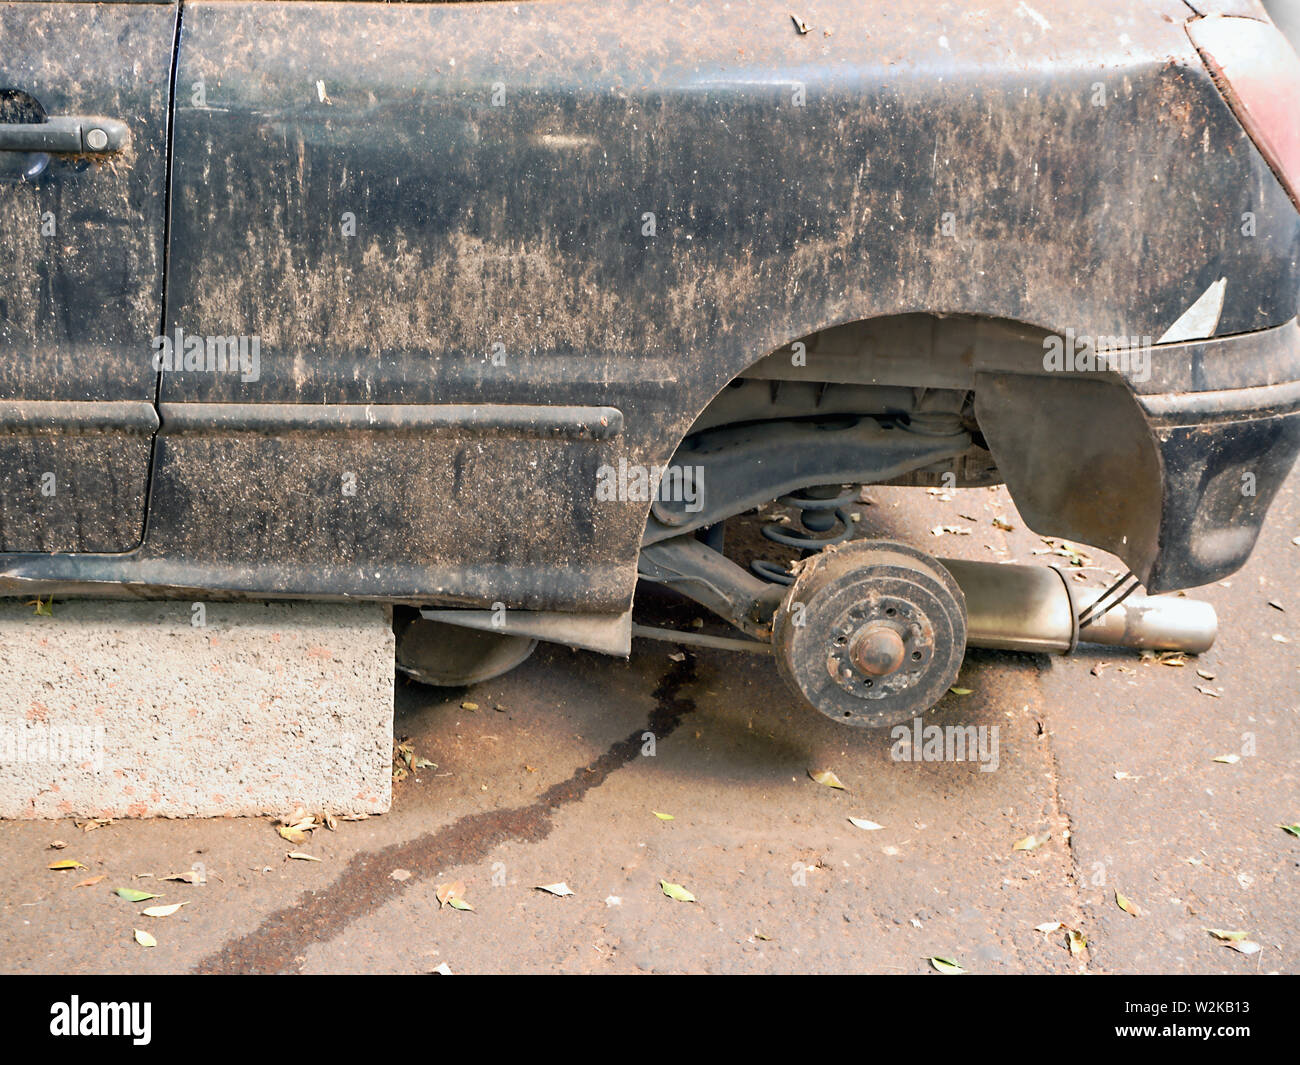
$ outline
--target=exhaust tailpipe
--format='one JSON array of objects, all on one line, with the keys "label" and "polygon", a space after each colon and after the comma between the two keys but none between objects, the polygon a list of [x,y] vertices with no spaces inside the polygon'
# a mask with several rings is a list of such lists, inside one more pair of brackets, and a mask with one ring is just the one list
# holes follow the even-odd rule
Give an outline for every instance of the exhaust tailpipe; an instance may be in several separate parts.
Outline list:
[{"label": "exhaust tailpipe", "polygon": [[1179,651],[1196,655],[1210,649],[1217,635],[1217,615],[1212,605],[1203,601],[1171,596],[1132,595],[1080,628],[1079,618],[1103,593],[1098,589],[1079,590],[1058,568],[940,559],[962,588],[967,603],[967,646],[1042,653],[1069,654],[1081,642],[1141,649]]}]

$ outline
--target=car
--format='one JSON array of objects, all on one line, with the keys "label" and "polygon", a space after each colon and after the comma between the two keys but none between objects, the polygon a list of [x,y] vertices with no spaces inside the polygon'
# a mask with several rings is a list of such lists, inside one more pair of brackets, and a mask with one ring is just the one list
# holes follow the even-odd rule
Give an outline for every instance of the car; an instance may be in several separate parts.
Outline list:
[{"label": "car", "polygon": [[[1243,565],[1300,445],[1300,60],[1255,0],[1108,0],[1048,7],[1028,0],[713,4],[688,0],[426,4],[251,0],[73,3],[20,0],[0,8],[0,480],[0,592],[364,600],[394,604],[401,666],[431,683],[472,683],[519,663],[540,639],[627,655],[637,582],[680,591],[730,625],[734,635],[665,634],[767,653],[807,704],[845,724],[880,727],[924,712],[952,683],[968,643],[1063,650],[1083,639],[1203,647],[1213,623],[1156,594],[1217,582]],[[1099,598],[1081,599],[1055,572],[944,563],[908,544],[854,539],[845,510],[863,484],[962,487],[1004,483],[1030,528],[1116,553],[1132,571]],[[799,517],[768,531],[793,557],[746,560],[723,548],[726,522],[779,499]]]}]

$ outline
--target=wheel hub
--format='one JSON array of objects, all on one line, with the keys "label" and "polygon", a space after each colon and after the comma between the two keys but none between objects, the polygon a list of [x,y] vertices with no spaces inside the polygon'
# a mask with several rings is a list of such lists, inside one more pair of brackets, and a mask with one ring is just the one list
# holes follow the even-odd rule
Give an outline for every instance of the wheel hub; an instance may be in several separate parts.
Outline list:
[{"label": "wheel hub", "polygon": [[905,636],[886,624],[864,626],[859,629],[848,645],[848,657],[853,668],[870,677],[883,677],[896,672],[902,665],[907,654],[906,636],[911,636],[909,631]]},{"label": "wheel hub", "polygon": [[778,665],[786,679],[815,709],[839,722],[862,727],[880,727],[906,721],[932,707],[955,679],[965,650],[965,606],[960,588],[938,561],[911,547],[886,541],[856,541],[824,551],[805,563],[776,616],[773,639]]}]

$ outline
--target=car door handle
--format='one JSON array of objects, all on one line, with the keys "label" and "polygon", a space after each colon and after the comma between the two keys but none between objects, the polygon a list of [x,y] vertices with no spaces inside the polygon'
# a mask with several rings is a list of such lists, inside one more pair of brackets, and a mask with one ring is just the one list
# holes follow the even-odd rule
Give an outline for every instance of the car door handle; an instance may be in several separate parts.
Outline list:
[{"label": "car door handle", "polygon": [[105,154],[122,150],[129,142],[128,126],[119,120],[93,116],[58,116],[41,123],[0,123],[0,151],[12,151],[87,154]]}]

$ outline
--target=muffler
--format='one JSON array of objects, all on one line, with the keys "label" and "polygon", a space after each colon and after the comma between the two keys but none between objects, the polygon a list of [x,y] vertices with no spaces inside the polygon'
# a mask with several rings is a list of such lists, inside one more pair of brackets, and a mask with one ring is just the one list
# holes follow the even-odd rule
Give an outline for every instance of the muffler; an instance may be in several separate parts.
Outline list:
[{"label": "muffler", "polygon": [[1140,649],[1179,651],[1196,655],[1210,649],[1217,635],[1217,614],[1210,603],[1182,597],[1130,594],[1116,605],[1089,617],[1089,610],[1106,591],[1079,588],[1058,568],[940,559],[965,593],[967,616],[967,645],[992,649],[1060,654],[1070,654],[1080,642]]}]

